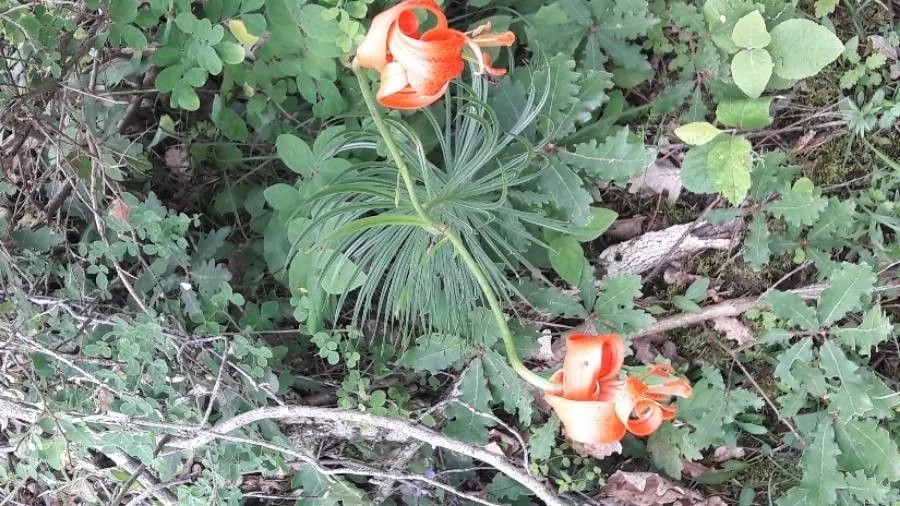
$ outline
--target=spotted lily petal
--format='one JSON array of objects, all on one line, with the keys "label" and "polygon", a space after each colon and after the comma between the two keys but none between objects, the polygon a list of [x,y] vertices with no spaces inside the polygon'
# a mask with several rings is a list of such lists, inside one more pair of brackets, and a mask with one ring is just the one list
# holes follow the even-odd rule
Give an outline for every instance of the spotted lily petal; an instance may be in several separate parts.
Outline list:
[{"label": "spotted lily petal", "polygon": [[596,336],[581,334],[572,334],[567,337],[567,349],[562,371],[563,395],[566,399],[577,400],[611,400],[604,389],[600,388],[600,383],[611,381],[617,377],[621,369],[624,359],[624,345],[620,337],[612,334]]}]

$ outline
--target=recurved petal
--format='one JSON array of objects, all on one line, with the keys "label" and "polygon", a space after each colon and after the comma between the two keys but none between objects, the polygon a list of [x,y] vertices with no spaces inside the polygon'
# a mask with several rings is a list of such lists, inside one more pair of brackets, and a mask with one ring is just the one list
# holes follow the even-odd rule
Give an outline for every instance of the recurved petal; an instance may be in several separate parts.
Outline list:
[{"label": "recurved petal", "polygon": [[616,415],[622,424],[626,426],[628,431],[638,436],[646,436],[657,430],[663,420],[663,411],[658,403],[647,398],[648,388],[642,381],[636,378],[628,378],[618,393],[614,402]]},{"label": "recurved petal", "polygon": [[412,87],[421,93],[428,95],[432,94],[463,73],[464,65],[462,54],[462,48],[467,40],[462,32],[447,28],[435,28],[424,33],[420,39],[413,38],[396,29],[391,31],[389,42],[389,50],[393,60],[403,65],[407,72],[407,76]]},{"label": "recurved petal", "polygon": [[394,109],[409,110],[421,109],[432,104],[441,98],[444,94],[449,84],[447,84],[436,93],[431,95],[422,94],[415,90],[411,87],[407,87],[400,91],[392,94],[383,96],[379,93],[377,97],[380,104],[385,107]]},{"label": "recurved petal", "polygon": [[558,396],[546,394],[545,399],[554,410],[564,426],[567,435],[571,440],[588,444],[608,444],[620,441],[625,434],[627,428],[617,419],[613,402],[597,401],[577,401]]},{"label": "recurved petal", "polygon": [[418,9],[424,9],[434,14],[437,19],[437,27],[447,28],[446,17],[434,0],[405,0],[375,16],[364,39],[357,50],[356,57],[362,67],[371,68],[381,71],[388,61],[388,39],[393,27],[399,25],[400,30],[405,31],[411,35],[415,35],[418,28],[418,21],[413,10]]},{"label": "recurved petal", "polygon": [[658,400],[665,400],[667,396],[690,397],[692,394],[692,388],[687,380],[679,377],[678,379],[670,380],[658,385],[652,385],[647,388],[651,398]]},{"label": "recurved petal", "polygon": [[564,389],[563,396],[569,399],[586,401],[597,399],[598,383],[610,381],[617,377],[624,361],[624,344],[619,336],[612,334],[596,336],[581,334],[570,334],[567,338],[567,348],[563,366],[563,373],[562,378]]}]

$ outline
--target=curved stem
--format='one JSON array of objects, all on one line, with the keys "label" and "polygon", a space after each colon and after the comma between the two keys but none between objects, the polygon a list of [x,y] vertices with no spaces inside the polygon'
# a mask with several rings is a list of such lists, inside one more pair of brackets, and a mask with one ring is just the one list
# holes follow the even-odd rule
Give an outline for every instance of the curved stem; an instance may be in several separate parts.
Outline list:
[{"label": "curved stem", "polygon": [[524,380],[534,386],[546,391],[558,391],[561,386],[542,377],[527,368],[518,356],[512,334],[495,291],[477,262],[466,247],[462,239],[457,233],[429,217],[418,199],[410,172],[402,154],[384,120],[373,95],[369,81],[355,61],[352,67],[359,82],[363,98],[377,128],[382,137],[404,183],[412,206],[418,215],[434,230],[441,230],[477,282],[487,302],[500,330],[508,361],[515,372]]}]

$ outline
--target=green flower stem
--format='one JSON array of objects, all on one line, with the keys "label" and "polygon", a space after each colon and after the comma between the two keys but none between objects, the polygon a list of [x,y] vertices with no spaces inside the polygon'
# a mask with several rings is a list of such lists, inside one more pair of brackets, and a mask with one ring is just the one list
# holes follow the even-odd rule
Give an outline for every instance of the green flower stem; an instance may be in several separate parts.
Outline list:
[{"label": "green flower stem", "polygon": [[512,333],[508,325],[497,296],[489,281],[476,261],[466,247],[461,237],[444,225],[435,221],[427,215],[417,196],[414,183],[407,165],[379,109],[367,78],[356,62],[353,62],[353,69],[358,79],[364,100],[378,130],[382,136],[407,190],[411,204],[416,212],[428,225],[431,230],[440,230],[453,246],[460,257],[474,277],[490,307],[492,314],[500,329],[507,357],[512,368],[522,379],[534,386],[546,391],[558,391],[561,386],[538,375],[526,367],[517,354]]}]

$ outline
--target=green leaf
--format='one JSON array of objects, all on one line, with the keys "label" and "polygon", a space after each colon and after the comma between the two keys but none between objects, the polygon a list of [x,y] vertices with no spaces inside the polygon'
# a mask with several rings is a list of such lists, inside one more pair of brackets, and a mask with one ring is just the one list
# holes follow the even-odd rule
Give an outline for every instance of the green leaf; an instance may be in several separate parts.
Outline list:
[{"label": "green leaf", "polygon": [[586,143],[576,144],[574,152],[566,151],[561,151],[560,156],[567,164],[578,168],[587,175],[590,179],[619,184],[623,186],[632,178],[640,174],[656,157],[655,151],[645,147],[642,142],[631,142],[628,138],[629,132],[627,127],[618,130],[616,134],[607,137],[603,143],[599,145],[593,140]]},{"label": "green leaf", "polygon": [[732,76],[738,87],[750,98],[758,98],[766,88],[772,73],[773,63],[770,54],[764,49],[743,49],[734,56],[731,65]]},{"label": "green leaf", "polygon": [[227,106],[223,106],[220,96],[216,94],[212,108],[212,118],[214,122],[230,140],[240,142],[245,142],[249,134],[246,123],[237,113]]},{"label": "green leaf", "polygon": [[467,357],[471,356],[473,351],[461,337],[454,335],[433,333],[418,337],[415,346],[406,351],[398,361],[398,365],[418,371],[428,371],[434,374],[453,365]]},{"label": "green leaf", "polygon": [[218,75],[222,70],[222,61],[212,46],[201,44],[197,46],[197,63],[212,75]]},{"label": "green leaf", "polygon": [[135,51],[141,51],[148,46],[148,42],[142,30],[130,24],[123,25],[119,25],[120,35],[124,44]]},{"label": "green leaf", "polygon": [[614,222],[619,215],[615,212],[606,208],[596,207],[591,208],[591,218],[587,225],[576,227],[570,227],[567,234],[581,242],[590,242],[600,237]]},{"label": "green leaf", "polygon": [[772,97],[762,97],[753,99],[724,101],[718,104],[716,111],[716,116],[719,121],[726,126],[748,130],[752,130],[765,127],[772,123],[773,120],[769,113]]},{"label": "green leaf", "polygon": [[770,307],[774,314],[787,323],[792,326],[798,326],[803,329],[812,331],[819,328],[819,322],[814,309],[805,303],[803,299],[795,293],[775,290],[770,290],[764,294],[762,298]]},{"label": "green leaf", "polygon": [[839,2],[839,0],[815,0],[815,17],[823,17],[833,13]]},{"label": "green leaf", "polygon": [[[865,473],[860,470],[854,473],[845,475],[846,481],[846,486],[840,491],[845,494],[849,493],[855,498],[858,504],[886,504],[887,494],[891,489],[887,486],[883,485],[881,481],[873,477],[867,477]],[[845,499],[843,503],[851,503]]]},{"label": "green leaf", "polygon": [[295,210],[304,202],[298,190],[293,186],[282,183],[278,183],[267,188],[264,192],[264,196],[271,207],[277,210],[290,212]]},{"label": "green leaf", "polygon": [[702,312],[702,308],[695,302],[686,297],[682,296],[674,296],[672,299],[673,304],[678,308],[685,312],[690,313],[698,314]]},{"label": "green leaf", "polygon": [[492,350],[488,350],[481,356],[494,398],[503,404],[504,409],[510,413],[518,413],[519,422],[530,426],[534,403],[533,397],[526,388],[522,380],[518,375],[509,365],[505,357]]},{"label": "green leaf", "polygon": [[836,393],[831,395],[829,409],[837,412],[839,421],[845,422],[855,417],[864,415],[874,407],[872,401],[866,393],[866,387],[861,378],[857,373],[859,366],[845,356],[840,347],[831,340],[826,340],[820,348],[819,353],[821,369],[827,377],[840,379],[840,386]]},{"label": "green leaf", "polygon": [[845,327],[832,330],[843,345],[851,349],[856,349],[861,356],[868,357],[871,351],[871,348],[888,339],[892,331],[892,325],[886,314],[882,310],[880,305],[876,305],[867,311],[864,315],[863,321],[856,327],[851,328]]},{"label": "green leaf", "polygon": [[707,297],[707,293],[710,283],[709,278],[703,277],[694,281],[685,292],[684,296],[690,300],[698,303],[704,301]]},{"label": "green leaf", "polygon": [[827,204],[827,200],[821,196],[821,191],[809,178],[803,177],[797,180],[792,187],[785,187],[779,200],[769,205],[769,209],[775,217],[783,218],[788,223],[795,226],[806,225],[811,225],[816,222],[820,214],[825,208]]},{"label": "green leaf", "polygon": [[64,238],[60,234],[47,227],[41,227],[36,229],[26,228],[19,229],[14,231],[10,234],[15,245],[19,248],[33,250],[37,252],[47,252],[62,242]]},{"label": "green leaf", "polygon": [[178,86],[181,81],[184,70],[183,65],[174,65],[165,68],[158,73],[155,80],[155,85],[161,94],[171,92]]},{"label": "green leaf", "polygon": [[488,388],[483,366],[481,358],[475,358],[468,368],[466,373],[460,382],[458,388],[458,398],[470,406],[479,411],[486,412],[490,411],[491,394]]},{"label": "green leaf", "polygon": [[496,473],[491,481],[485,488],[492,496],[509,501],[516,501],[520,498],[529,496],[534,494],[530,490],[524,487],[517,482],[508,477],[502,473]]},{"label": "green leaf", "polygon": [[850,199],[842,200],[833,197],[828,199],[828,203],[813,227],[808,234],[807,238],[810,242],[823,241],[828,241],[834,238],[842,236],[845,231],[846,224],[852,220],[856,207],[856,202]]},{"label": "green leaf", "polygon": [[751,143],[743,137],[728,137],[722,142],[716,144],[710,152],[707,161],[717,189],[723,194],[727,200],[733,204],[737,204],[744,200],[750,187],[751,153]]},{"label": "green leaf", "polygon": [[710,167],[708,162],[709,154],[715,146],[727,140],[725,136],[720,136],[712,141],[693,147],[689,149],[682,163],[682,168],[681,177],[684,188],[695,193],[713,193],[717,191],[716,187],[710,173]]},{"label": "green leaf", "polygon": [[877,421],[873,419],[860,420],[852,419],[842,424],[836,424],[835,428],[836,440],[841,452],[837,460],[841,470],[850,471],[864,470],[867,474],[889,482],[900,480],[900,454],[896,443],[889,432],[878,425]]},{"label": "green leaf", "polygon": [[654,320],[650,315],[634,306],[634,299],[641,296],[641,278],[637,275],[620,275],[615,277],[603,279],[601,283],[602,292],[598,296],[594,308],[598,324],[608,330],[626,334],[650,325]]},{"label": "green leaf", "polygon": [[848,312],[862,309],[862,300],[867,298],[875,283],[877,278],[871,267],[866,264],[851,264],[844,261],[839,268],[831,273],[829,286],[822,293],[818,301],[818,312],[820,324],[824,326],[828,326],[840,319]]},{"label": "green leaf", "polygon": [[200,101],[199,97],[192,87],[183,82],[178,84],[172,92],[172,96],[171,101],[178,106],[188,111],[195,111],[199,109],[200,105]]},{"label": "green leaf", "polygon": [[697,429],[690,436],[691,444],[699,449],[703,449],[715,444],[720,444],[726,436],[726,432],[732,432],[736,417],[750,409],[760,409],[763,405],[763,400],[747,389],[741,388],[726,388],[720,370],[706,364],[702,369],[702,378],[693,385],[692,397],[678,400],[678,418]]},{"label": "green leaf", "polygon": [[444,434],[451,438],[471,444],[482,445],[487,443],[488,439],[488,432],[487,428],[495,424],[494,420],[485,416],[477,414],[467,407],[457,403],[452,403],[445,408],[444,413],[448,420],[443,430]]},{"label": "green leaf", "polygon": [[139,2],[138,0],[110,0],[109,7],[109,17],[112,22],[120,24],[130,23],[137,18]]},{"label": "green leaf", "polygon": [[577,297],[564,292],[553,286],[544,286],[536,282],[526,282],[522,281],[517,287],[520,293],[535,310],[552,316],[575,317],[584,317],[587,313]]},{"label": "green leaf", "polygon": [[227,64],[239,64],[244,61],[245,53],[244,48],[239,44],[227,41],[220,41],[215,47],[216,51],[220,57],[221,61]]},{"label": "green leaf", "polygon": [[343,253],[336,253],[329,250],[324,250],[317,259],[317,268],[321,269],[319,281],[321,286],[326,293],[334,295],[342,295],[358,288],[364,284],[367,276],[356,264]]},{"label": "green leaf", "polygon": [[809,20],[801,19],[790,19],[779,24],[772,29],[770,33],[772,39],[768,48],[773,58],[775,74],[786,79],[800,79],[812,76],[816,74],[833,61],[843,52],[843,45],[837,37],[825,27]]},{"label": "green leaf", "polygon": [[200,87],[204,85],[207,81],[209,75],[207,71],[199,67],[195,67],[190,69],[184,73],[183,78],[185,82],[189,84],[193,87]]},{"label": "green leaf", "polygon": [[791,371],[792,367],[795,362],[807,363],[812,360],[812,338],[806,337],[797,342],[788,349],[780,354],[776,357],[777,363],[776,367],[774,371],[774,376],[781,379],[789,387],[794,390],[799,390],[802,388],[798,379],[794,377]]},{"label": "green leaf", "polygon": [[692,443],[686,427],[677,427],[670,423],[664,423],[659,429],[650,436],[647,442],[647,447],[654,465],[670,477],[680,478],[683,467],[683,459],[690,461],[698,460],[703,457],[698,450]]},{"label": "green leaf", "polygon": [[815,438],[806,450],[800,460],[803,476],[797,488],[804,492],[809,503],[819,505],[833,504],[837,497],[836,491],[843,486],[843,475],[838,471],[836,456],[841,454],[835,442],[833,422],[827,418],[820,422]]},{"label": "green leaf", "polygon": [[739,47],[744,48],[759,49],[768,46],[771,41],[771,38],[766,28],[765,22],[758,9],[753,11],[740,18],[735,24],[732,34],[732,41]]},{"label": "green leaf", "polygon": [[556,437],[559,432],[560,426],[560,421],[556,415],[552,414],[550,419],[543,425],[532,430],[532,434],[528,441],[532,458],[538,461],[546,460],[550,458],[555,445]]},{"label": "green leaf", "polygon": [[723,132],[708,122],[693,122],[681,126],[675,129],[674,133],[683,141],[689,145],[693,146],[706,144],[717,136]]},{"label": "green leaf", "polygon": [[310,177],[315,161],[315,156],[307,143],[292,134],[282,134],[277,137],[276,142],[276,149],[280,158],[287,167],[296,173],[301,175],[306,178]]},{"label": "green leaf", "polygon": [[590,222],[591,216],[591,206],[593,199],[585,189],[584,184],[580,177],[576,174],[558,158],[554,157],[547,166],[543,168],[537,181],[538,188],[548,196],[556,207],[566,212],[569,220],[576,225],[583,226]]},{"label": "green leaf", "polygon": [[564,235],[556,238],[549,242],[550,249],[549,258],[552,267],[562,278],[570,284],[576,285],[581,278],[582,270],[584,263],[584,257],[581,245],[576,239],[568,235]]},{"label": "green leaf", "polygon": [[747,235],[744,241],[743,258],[755,271],[758,271],[769,262],[771,252],[769,247],[770,235],[766,220],[761,212],[755,212],[749,226]]}]

